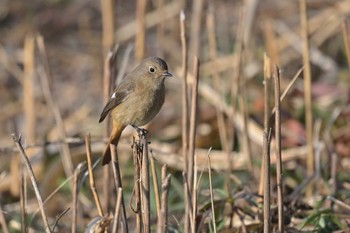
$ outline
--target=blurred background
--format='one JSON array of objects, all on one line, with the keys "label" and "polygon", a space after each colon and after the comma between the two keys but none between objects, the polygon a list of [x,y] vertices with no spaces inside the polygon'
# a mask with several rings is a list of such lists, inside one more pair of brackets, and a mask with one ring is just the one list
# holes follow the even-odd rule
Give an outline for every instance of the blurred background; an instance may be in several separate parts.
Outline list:
[{"label": "blurred background", "polygon": [[[346,228],[349,220],[349,208],[335,206],[326,198],[330,196],[347,202],[350,194],[349,93],[349,44],[347,19],[350,13],[350,0],[308,0],[307,4],[312,85],[313,138],[315,150],[314,166],[311,171],[306,162],[307,135],[305,121],[305,108],[303,71],[303,41],[299,1],[229,1],[141,0],[137,1],[47,0],[1,0],[0,8],[0,202],[11,232],[19,231],[20,217],[19,199],[21,170],[18,165],[20,160],[11,133],[22,134],[22,142],[36,174],[44,199],[63,183],[62,188],[45,204],[51,222],[70,204],[71,192],[66,182],[77,163],[86,160],[84,138],[90,132],[94,162],[99,157],[107,141],[105,125],[97,122],[105,103],[103,83],[104,64],[110,50],[115,51],[114,64],[117,81],[134,68],[144,57],[159,56],[166,60],[173,77],[166,80],[167,93],[165,105],[155,119],[147,126],[158,172],[162,164],[167,164],[173,176],[169,202],[170,226],[181,231],[184,206],[181,171],[184,165],[181,150],[182,85],[183,81],[180,12],[184,10],[188,48],[188,85],[193,82],[193,59],[196,55],[200,60],[199,78],[199,103],[197,121],[196,150],[199,166],[206,167],[207,150],[212,147],[213,184],[218,202],[220,224],[221,230],[241,229],[242,223],[238,219],[242,215],[250,232],[258,232],[261,227],[261,188],[259,189],[264,120],[264,56],[270,59],[271,77],[275,75],[275,65],[279,66],[281,77],[281,91],[290,90],[281,103],[283,166],[286,198],[292,193],[293,204],[286,204],[286,225],[296,229],[322,229],[328,232]],[[135,131],[129,127],[124,133],[119,148],[126,202],[130,202],[133,185],[133,172],[130,146]],[[86,180],[81,188],[79,224],[80,231],[97,213]],[[199,193],[200,216],[205,220],[209,202],[207,173],[200,183],[204,191]],[[32,187],[28,181],[28,215],[32,216],[37,207]],[[314,193],[308,195],[300,184],[311,175]],[[70,214],[66,213],[58,228],[64,233],[70,228]],[[38,215],[30,226],[38,231],[43,229]],[[96,165],[96,180],[102,179],[102,168]],[[275,157],[272,152],[272,174],[276,175]],[[271,81],[270,108],[273,104],[273,81]],[[276,180],[272,175],[272,193],[276,192]],[[203,232],[209,232],[208,222],[204,222]],[[97,188],[102,193],[103,182],[97,182]],[[233,105],[231,99],[236,90],[237,97]],[[133,221],[132,212],[128,210],[131,226]],[[276,203],[276,195],[272,194],[272,202]],[[232,153],[232,158],[229,162],[226,155]],[[328,223],[324,226],[320,222],[322,218]],[[68,155],[73,163],[65,161]],[[242,195],[231,199],[237,192]],[[220,115],[225,125],[220,125]],[[293,194],[300,187],[303,191]],[[288,88],[294,76],[296,80]]]}]

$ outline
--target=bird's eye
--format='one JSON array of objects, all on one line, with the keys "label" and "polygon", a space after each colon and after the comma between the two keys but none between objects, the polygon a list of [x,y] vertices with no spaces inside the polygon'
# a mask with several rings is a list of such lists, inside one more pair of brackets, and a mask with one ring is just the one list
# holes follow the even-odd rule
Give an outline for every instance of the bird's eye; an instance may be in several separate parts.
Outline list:
[{"label": "bird's eye", "polygon": [[156,71],[155,67],[151,66],[149,68],[149,72],[152,73],[154,73]]}]

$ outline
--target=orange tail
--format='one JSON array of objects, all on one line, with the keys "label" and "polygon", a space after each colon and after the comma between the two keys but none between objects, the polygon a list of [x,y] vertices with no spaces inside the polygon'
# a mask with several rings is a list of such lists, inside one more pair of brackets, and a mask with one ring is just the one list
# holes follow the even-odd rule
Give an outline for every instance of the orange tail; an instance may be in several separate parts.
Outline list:
[{"label": "orange tail", "polygon": [[110,164],[111,158],[110,144],[117,146],[121,135],[123,130],[124,130],[125,126],[121,126],[118,124],[114,122],[113,123],[113,128],[109,139],[109,143],[107,145],[103,154],[102,163],[102,165]]}]

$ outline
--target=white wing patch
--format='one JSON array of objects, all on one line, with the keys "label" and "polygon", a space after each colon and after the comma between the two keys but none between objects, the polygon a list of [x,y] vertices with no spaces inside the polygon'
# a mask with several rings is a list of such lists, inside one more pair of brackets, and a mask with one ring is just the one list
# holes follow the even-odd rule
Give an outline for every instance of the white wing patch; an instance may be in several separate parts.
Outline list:
[{"label": "white wing patch", "polygon": [[116,93],[114,92],[111,97],[111,99],[117,98],[116,97]]}]

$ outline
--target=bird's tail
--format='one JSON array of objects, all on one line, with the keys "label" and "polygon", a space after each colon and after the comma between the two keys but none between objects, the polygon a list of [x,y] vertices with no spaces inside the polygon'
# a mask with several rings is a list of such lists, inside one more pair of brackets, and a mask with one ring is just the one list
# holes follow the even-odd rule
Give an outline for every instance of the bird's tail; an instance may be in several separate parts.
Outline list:
[{"label": "bird's tail", "polygon": [[111,159],[111,155],[110,144],[117,146],[121,135],[123,130],[124,130],[125,126],[121,126],[118,124],[114,122],[113,127],[109,140],[109,142],[106,147],[103,154],[102,161],[102,165],[105,165],[110,163]]}]

